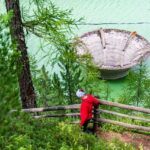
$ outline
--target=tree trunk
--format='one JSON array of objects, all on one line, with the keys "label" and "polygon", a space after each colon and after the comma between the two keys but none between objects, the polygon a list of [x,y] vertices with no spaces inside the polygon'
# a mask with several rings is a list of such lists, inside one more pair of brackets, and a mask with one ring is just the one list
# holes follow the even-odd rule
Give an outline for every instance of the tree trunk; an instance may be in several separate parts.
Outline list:
[{"label": "tree trunk", "polygon": [[28,59],[27,47],[25,41],[25,37],[22,24],[21,15],[20,11],[19,0],[5,0],[6,4],[7,12],[11,10],[13,11],[13,15],[10,22],[10,30],[11,34],[12,42],[15,42],[17,46],[17,50],[20,52],[20,56],[18,60],[18,64],[17,67],[21,66],[21,69],[19,73],[18,74],[18,78],[20,90],[21,99],[23,108],[32,108],[36,107],[36,96],[35,94],[33,85],[30,71],[29,58]]}]

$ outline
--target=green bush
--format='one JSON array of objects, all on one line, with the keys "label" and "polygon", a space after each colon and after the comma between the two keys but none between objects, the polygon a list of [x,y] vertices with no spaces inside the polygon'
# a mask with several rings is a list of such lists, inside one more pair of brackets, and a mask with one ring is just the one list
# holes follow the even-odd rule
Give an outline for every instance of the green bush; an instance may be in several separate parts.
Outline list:
[{"label": "green bush", "polygon": [[103,140],[96,137],[95,136],[95,135],[83,133],[79,125],[66,125],[65,123],[61,122],[62,123],[53,122],[53,123],[48,119],[37,120],[33,120],[29,115],[23,113],[19,113],[19,110],[18,112],[14,112],[10,113],[0,125],[1,125],[0,136],[0,149],[5,150],[60,150],[94,150],[114,150],[119,149],[117,150],[128,149],[130,150],[135,149],[130,145],[124,144],[116,140],[111,141],[107,142]]}]

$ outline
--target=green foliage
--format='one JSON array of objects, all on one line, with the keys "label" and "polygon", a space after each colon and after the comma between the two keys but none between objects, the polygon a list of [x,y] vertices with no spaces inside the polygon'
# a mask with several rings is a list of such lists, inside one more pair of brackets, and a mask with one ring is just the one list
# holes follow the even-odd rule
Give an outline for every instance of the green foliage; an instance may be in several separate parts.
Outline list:
[{"label": "green foliage", "polygon": [[119,102],[123,103],[128,104],[139,106],[143,106],[148,107],[150,106],[150,94],[149,96],[150,90],[150,79],[148,77],[148,71],[146,67],[142,62],[139,67],[135,70],[130,72],[127,78],[127,87],[125,87],[124,93],[120,98]]},{"label": "green foliage", "polygon": [[[31,32],[37,36],[41,38],[50,45],[50,50],[48,51],[53,51],[53,56],[51,55],[52,56],[47,55],[47,57],[49,57],[51,61],[51,65],[56,65],[56,64],[60,67],[61,71],[60,72],[60,76],[58,76],[55,72],[52,78],[52,87],[58,92],[53,92],[55,96],[54,98],[56,99],[60,98],[64,99],[61,101],[66,101],[67,104],[70,104],[75,103],[76,97],[75,99],[75,94],[74,94],[77,88],[78,82],[80,82],[80,80],[78,76],[80,75],[80,70],[78,69],[78,65],[76,59],[75,47],[71,44],[70,43],[70,38],[72,34],[72,30],[71,30],[73,26],[76,26],[76,24],[80,19],[79,20],[75,20],[71,18],[71,11],[69,10],[63,10],[63,11],[58,8],[50,1],[45,1],[41,0],[39,1],[33,0],[35,8],[32,17],[28,15],[24,16],[24,27],[26,28],[27,32]],[[63,91],[63,95],[62,96],[62,91]],[[55,90],[50,89],[53,91]],[[47,93],[42,93],[45,94]]]},{"label": "green foliage", "polygon": [[[70,38],[73,34],[72,31],[72,27],[77,25],[76,24],[82,19],[76,20],[72,19],[71,16],[71,11],[69,10],[63,10],[63,11],[56,7],[52,2],[44,1],[34,1],[35,8],[32,16],[26,15],[24,18],[24,26],[28,32],[31,32],[37,36],[41,38],[46,42],[51,45],[51,49],[48,51],[53,51],[53,56],[47,54],[51,61],[51,65],[58,65],[60,71],[59,75],[56,75],[56,72],[52,77],[52,81],[57,83],[50,86],[55,88],[55,90],[60,91],[62,97],[58,97],[63,99],[61,100],[67,104],[77,103],[78,101],[75,95],[76,91],[79,87],[83,87],[84,88],[88,91],[92,91],[92,82],[98,77],[96,68],[93,64],[91,60],[91,57],[85,57],[84,60],[80,58],[77,56],[76,49],[76,41],[71,42]],[[58,96],[58,94],[54,95],[56,100]],[[53,91],[52,88],[50,89]],[[57,77],[57,82],[56,80]]]},{"label": "green foliage", "polygon": [[[141,63],[135,70],[130,71],[129,75],[125,78],[127,78],[127,84],[124,88],[124,92],[120,97],[118,101],[119,103],[123,103],[129,105],[134,105],[142,107],[146,107],[149,108],[149,104],[150,96],[149,98],[150,88],[150,80],[148,77],[147,69],[145,65]],[[117,121],[124,122],[129,124],[133,124],[141,126],[149,127],[150,125],[149,123],[132,119],[130,119],[114,116],[116,115],[102,114],[101,117]],[[103,107],[105,108],[103,109],[108,109],[108,110],[116,112],[125,114],[131,116],[136,116],[142,118],[150,118],[142,113],[136,113],[132,111],[131,110],[108,107],[100,106]],[[114,125],[108,124],[103,124],[103,129],[106,130],[112,130],[118,132],[130,131],[129,130],[129,129],[122,127]],[[146,133],[148,132],[143,132]],[[133,129],[132,131],[134,131]]]},{"label": "green foliage", "polygon": [[94,93],[96,91],[97,93],[97,87],[95,87],[95,83],[97,82],[97,83],[101,82],[99,81],[100,73],[98,69],[94,64],[92,61],[92,58],[90,54],[88,54],[80,56],[79,60],[80,62],[80,67],[82,71],[81,74],[81,76],[83,79],[82,83],[80,83],[80,86],[84,88],[85,90],[86,88],[86,91],[90,93]]},{"label": "green foliage", "polygon": [[49,150],[47,149],[54,150],[58,149],[65,150],[86,150],[84,149],[93,150],[109,150],[120,149],[118,150],[126,149],[130,149],[130,150],[134,149],[131,145],[122,143],[122,142],[115,140],[107,142],[101,139],[96,138],[94,135],[88,134],[82,132],[80,127],[76,125],[67,125],[62,122],[63,123],[58,123],[54,122],[50,124],[50,120],[34,120],[24,113],[14,112],[9,115],[10,116],[5,118],[5,122],[1,123],[0,137],[0,149],[7,150],[17,150],[15,149],[24,150],[35,150],[33,149],[40,150]]},{"label": "green foliage", "polygon": [[17,107],[18,99],[18,93],[19,93],[17,81],[17,71],[18,73],[16,66],[17,59],[19,55],[19,54],[15,52],[16,47],[15,45],[11,43],[8,27],[9,18],[11,17],[11,14],[7,14],[9,15],[1,15],[0,18],[0,57],[0,77],[1,81],[0,88],[0,97],[1,101],[0,104],[0,108],[4,108],[4,107],[8,109],[4,110],[1,109],[0,112],[1,116],[0,121],[3,120],[3,114],[7,113],[5,111],[8,111],[14,107],[14,106]]},{"label": "green foliage", "polygon": [[38,36],[48,41],[48,43],[56,46],[59,45],[61,45],[61,43],[64,43],[64,39],[66,39],[66,33],[70,34],[71,32],[72,25],[75,25],[76,27],[76,23],[80,20],[77,20],[77,21],[71,18],[71,11],[69,10],[61,10],[54,5],[51,1],[39,0],[41,1],[35,1],[34,5],[34,9],[32,11],[33,13],[30,17],[30,15],[26,13],[26,16],[24,16],[24,27],[25,27],[27,31],[31,32],[37,36]]},{"label": "green foliage", "polygon": [[78,103],[78,101],[75,94],[77,89],[80,88],[84,88],[87,92],[91,92],[96,94],[100,93],[100,88],[98,88],[97,84],[103,82],[98,80],[99,72],[95,66],[93,64],[91,60],[91,57],[85,57],[81,56],[81,57],[77,55],[76,50],[74,45],[70,43],[63,43],[66,45],[59,47],[58,45],[57,50],[59,50],[60,55],[55,58],[53,63],[58,65],[60,69],[60,73],[59,74],[53,73],[55,74],[51,75],[47,72],[45,72],[42,68],[39,72],[38,71],[36,76],[34,73],[33,77],[35,77],[35,83],[39,99],[42,100],[43,98],[44,102],[47,99],[51,100],[51,104],[57,104],[67,104]]},{"label": "green foliage", "polygon": [[[64,98],[68,100],[67,104],[72,104],[77,102],[76,99],[75,93],[79,86],[79,83],[82,82],[81,73],[80,64],[78,62],[78,55],[77,57],[74,45],[67,43],[66,42],[66,47],[64,44],[64,47],[59,47],[58,49],[60,53],[60,55],[57,62],[60,68],[60,79],[61,86],[64,92]],[[64,48],[65,46],[65,50]]]},{"label": "green foliage", "polygon": [[[102,118],[108,119],[120,122],[126,123],[128,124],[141,126],[148,127],[150,126],[150,123],[145,121],[135,119],[131,119],[127,117],[121,117],[114,115],[105,113],[101,113],[100,116]],[[139,112],[135,112],[130,110],[122,109],[111,107],[101,106],[101,109],[109,110],[115,112],[123,114],[130,116],[134,116],[135,117],[149,119],[149,115],[148,114],[144,114]],[[102,122],[101,126],[103,130],[108,131],[112,130],[113,131],[117,132],[122,133],[126,131],[131,132],[131,133],[134,132],[140,132],[140,130],[132,129],[131,129],[117,125],[116,125],[105,123],[103,124]],[[146,134],[150,135],[150,133],[145,131],[141,132],[144,134]]]},{"label": "green foliage", "polygon": [[49,74],[45,67],[46,66],[41,66],[43,67],[39,70],[40,69],[36,69],[35,62],[33,63],[32,61],[31,65],[32,64],[33,80],[34,83],[37,96],[37,100],[38,106],[43,106],[58,105],[65,104],[65,100],[63,95],[63,91],[60,84],[60,81],[57,74],[54,73],[53,76]]},{"label": "green foliage", "polygon": [[[19,54],[14,52],[15,45],[10,42],[9,32],[7,29],[7,23],[12,15],[0,16],[0,31],[1,29],[0,38],[0,76],[1,80],[0,91],[0,108],[2,108],[0,111],[1,116],[0,121],[0,149],[7,150],[17,150],[15,149],[24,150],[43,150],[47,149],[58,150],[56,149],[65,150],[101,150],[131,149],[135,149],[130,145],[124,144],[116,140],[107,142],[97,138],[93,135],[86,134],[82,132],[79,126],[67,125],[52,120],[34,120],[27,115],[18,111],[12,111],[12,109],[18,107],[18,90],[17,77],[16,60]],[[70,42],[70,37],[66,36],[71,33],[71,29],[72,25],[76,25],[76,21],[70,18],[70,11],[61,11],[50,2],[49,5],[43,0],[34,0],[36,7],[32,16],[25,17],[24,25],[27,31],[31,32],[42,38],[50,44],[57,50],[55,60],[61,69],[59,77],[55,72],[51,77],[43,65],[40,71],[35,69],[33,73],[34,77],[34,82],[36,86],[36,92],[38,95],[39,106],[44,104],[44,106],[60,104],[68,104],[77,102],[75,96],[75,92],[78,87],[83,87],[88,92],[99,93],[100,88],[97,87],[99,74],[99,72],[92,62],[91,56],[89,55],[78,57],[76,53],[75,45]],[[145,82],[145,87],[149,87],[148,82]],[[108,98],[108,91],[106,95]]]}]

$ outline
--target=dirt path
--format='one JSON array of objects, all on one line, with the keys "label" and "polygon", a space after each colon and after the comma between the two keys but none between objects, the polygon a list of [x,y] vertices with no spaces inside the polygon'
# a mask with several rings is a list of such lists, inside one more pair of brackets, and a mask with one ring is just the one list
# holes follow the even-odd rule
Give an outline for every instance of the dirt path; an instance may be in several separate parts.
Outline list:
[{"label": "dirt path", "polygon": [[132,133],[132,134],[128,132],[120,133],[118,133],[110,131],[111,132],[98,131],[98,136],[106,140],[111,140],[115,138],[118,139],[123,142],[132,144],[133,145],[134,145],[138,150],[140,145],[144,146],[143,147],[143,150],[150,150],[150,137],[149,135],[145,135],[137,133]]}]

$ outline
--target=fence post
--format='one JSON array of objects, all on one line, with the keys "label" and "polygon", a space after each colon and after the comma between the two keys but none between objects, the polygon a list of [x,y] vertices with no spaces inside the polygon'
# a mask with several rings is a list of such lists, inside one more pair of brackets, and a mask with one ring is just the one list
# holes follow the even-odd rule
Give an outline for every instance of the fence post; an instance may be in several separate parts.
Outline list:
[{"label": "fence post", "polygon": [[98,128],[98,120],[97,122],[98,116],[98,112],[97,114],[98,110],[98,106],[94,106],[94,110],[93,121],[94,121],[93,124],[93,133],[97,133],[96,132]]}]

